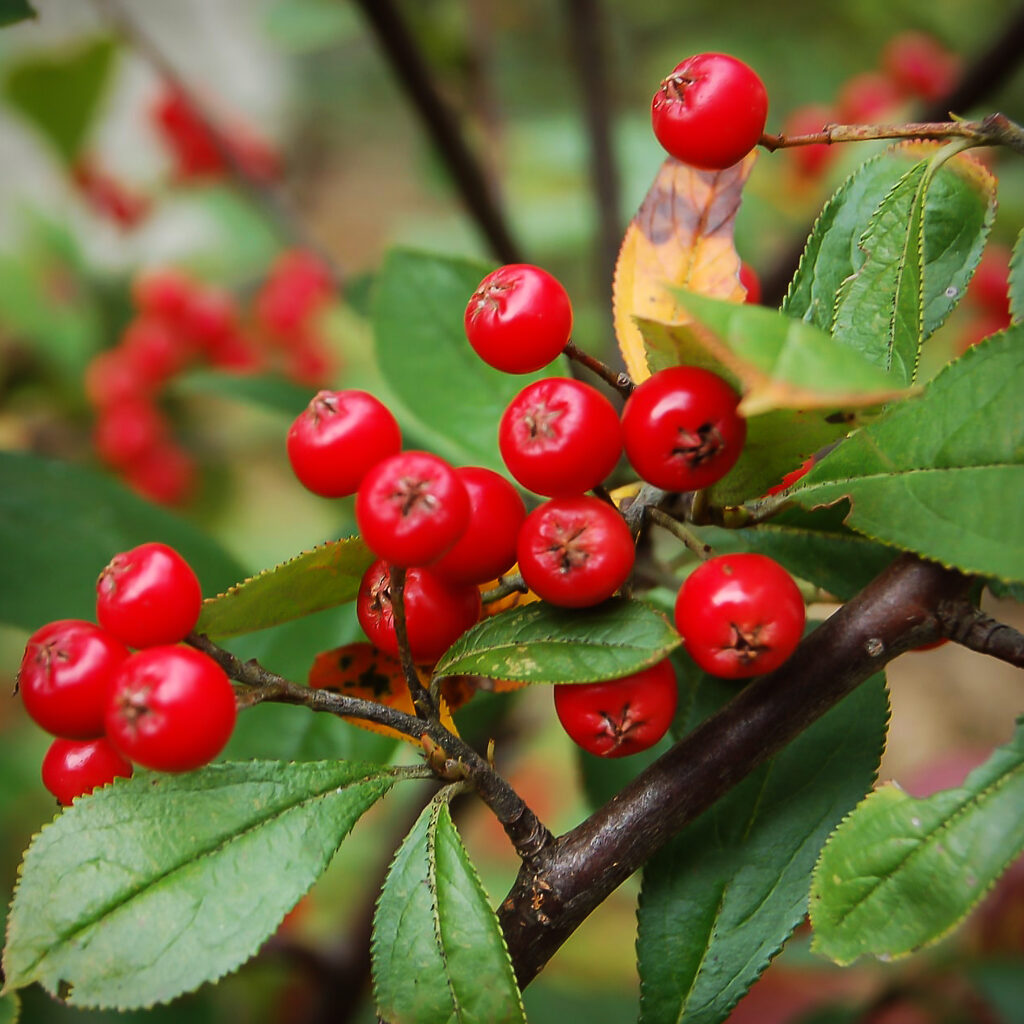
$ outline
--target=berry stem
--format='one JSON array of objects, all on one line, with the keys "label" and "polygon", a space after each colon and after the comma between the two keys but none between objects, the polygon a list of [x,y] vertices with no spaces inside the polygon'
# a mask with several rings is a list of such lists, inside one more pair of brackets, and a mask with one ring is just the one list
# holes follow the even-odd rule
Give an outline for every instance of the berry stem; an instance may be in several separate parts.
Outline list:
[{"label": "berry stem", "polygon": [[563,350],[565,355],[590,370],[614,389],[624,398],[628,398],[636,386],[627,373],[617,371],[598,359],[579,349],[570,338]]},{"label": "berry stem", "polygon": [[764,133],[759,144],[770,151],[801,146],[887,139],[921,139],[925,140],[962,139],[970,146],[1004,146],[1024,155],[1024,129],[1001,113],[994,113],[979,121],[913,122],[901,124],[859,125],[827,124],[818,132],[792,135]]},{"label": "berry stem", "polygon": [[420,681],[410,649],[405,611],[405,602],[404,591],[406,579],[406,568],[389,565],[388,570],[390,581],[390,594],[400,661],[406,681],[418,718],[435,722],[438,717],[437,705],[429,692]]},{"label": "berry stem", "polygon": [[712,547],[702,541],[687,527],[659,508],[648,506],[646,510],[646,515],[649,520],[670,532],[684,543],[686,547],[700,558],[705,559],[709,558],[713,551]]},{"label": "berry stem", "polygon": [[486,605],[515,593],[528,593],[529,588],[519,573],[503,575],[499,578],[497,586],[481,594],[481,604]]},{"label": "berry stem", "polygon": [[953,641],[974,651],[989,655],[1016,667],[1024,668],[1024,634],[1014,628],[991,617],[967,600],[961,600],[939,605],[937,616],[943,634]]}]

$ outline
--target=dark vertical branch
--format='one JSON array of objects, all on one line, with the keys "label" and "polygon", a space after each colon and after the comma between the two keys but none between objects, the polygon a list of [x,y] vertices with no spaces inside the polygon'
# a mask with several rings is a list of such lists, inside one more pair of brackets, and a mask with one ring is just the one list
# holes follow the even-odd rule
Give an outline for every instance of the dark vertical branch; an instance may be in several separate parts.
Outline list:
[{"label": "dark vertical branch", "polygon": [[605,26],[605,15],[600,0],[565,0],[568,40],[580,87],[584,117],[589,143],[589,165],[598,218],[599,233],[597,259],[599,288],[597,293],[600,298],[609,295],[623,230],[620,220],[620,187],[611,131],[611,96]]},{"label": "dark vertical branch", "polygon": [[453,114],[445,104],[436,88],[422,52],[393,0],[354,0],[371,28],[383,54],[448,170],[465,205],[497,259],[505,263],[522,262],[519,248],[513,238],[505,217],[497,202],[481,165],[467,144]]}]

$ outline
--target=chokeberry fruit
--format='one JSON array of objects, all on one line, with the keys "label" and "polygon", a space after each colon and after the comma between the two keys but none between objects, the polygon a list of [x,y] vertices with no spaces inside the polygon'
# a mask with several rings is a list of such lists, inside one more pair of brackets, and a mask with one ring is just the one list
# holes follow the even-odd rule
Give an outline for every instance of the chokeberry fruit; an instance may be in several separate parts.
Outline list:
[{"label": "chokeberry fruit", "polygon": [[723,678],[745,678],[773,671],[787,660],[800,642],[805,622],[805,607],[799,589],[784,568],[772,559],[758,553],[741,553],[715,557],[700,565],[684,582],[678,594],[674,611],[675,624],[683,639],[685,648],[697,664],[708,673]]},{"label": "chokeberry fruit", "polygon": [[671,660],[667,658],[652,666],[625,677],[587,684],[559,684],[554,687],[554,704],[559,720],[569,737],[582,748],[600,757],[616,758],[640,752],[652,746],[662,738],[671,724],[677,706],[678,690],[675,672]]},{"label": "chokeberry fruit", "polygon": [[628,578],[635,560],[635,550],[631,534],[624,520],[615,508],[597,498],[586,496],[553,499],[544,503],[527,516],[520,530],[517,546],[517,558],[520,571],[529,588],[543,600],[563,607],[585,607],[597,604],[612,596]]},{"label": "chokeberry fruit", "polygon": [[736,163],[755,147],[764,131],[768,106],[767,93],[759,76],[746,64],[731,56],[718,53],[704,53],[684,59],[663,81],[652,99],[652,126],[657,139],[670,155],[697,168],[708,170],[722,170]]},{"label": "chokeberry fruit", "polygon": [[526,386],[508,405],[499,423],[499,448],[509,472],[524,488],[549,497],[577,495],[600,484],[614,468],[622,452],[622,432],[617,413],[608,398],[591,386],[569,378],[546,378]]},{"label": "chokeberry fruit", "polygon": [[148,542],[115,556],[101,573],[97,582],[97,617],[102,626],[128,646],[138,648],[175,643],[183,639],[198,621],[202,599],[199,581],[189,564],[175,549],[158,542]]},{"label": "chokeberry fruit", "polygon": [[120,754],[105,737],[86,740],[55,739],[44,756],[41,768],[41,775],[44,786],[55,796],[62,806],[70,805],[75,798],[89,793],[119,777],[131,777],[133,770],[131,763]]},{"label": "chokeberry fruit", "polygon": [[740,456],[746,436],[746,420],[736,412],[741,397],[721,378],[709,371],[693,366],[664,368],[642,382],[631,394],[623,410],[622,423],[625,452],[632,466],[645,481],[669,491],[691,491],[709,486],[726,475]]},{"label": "chokeberry fruit", "polygon": [[217,663],[200,651],[181,645],[166,645],[148,648],[135,653],[125,660],[115,675],[106,710],[106,734],[117,750],[127,758],[150,769],[167,772],[181,772],[199,768],[217,756],[230,738],[236,719],[236,703],[230,680]]},{"label": "chokeberry fruit", "polygon": [[466,336],[476,353],[488,364],[507,373],[528,373],[541,369],[561,353],[570,337],[573,323],[572,307],[568,295],[559,281],[544,269],[528,264],[510,264],[499,268],[485,277],[469,300],[464,317]]}]

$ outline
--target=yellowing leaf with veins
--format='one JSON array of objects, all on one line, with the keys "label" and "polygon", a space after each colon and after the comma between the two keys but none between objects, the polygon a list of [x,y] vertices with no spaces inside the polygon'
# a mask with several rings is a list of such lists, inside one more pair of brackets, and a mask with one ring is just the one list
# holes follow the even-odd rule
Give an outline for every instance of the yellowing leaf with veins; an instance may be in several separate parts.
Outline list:
[{"label": "yellowing leaf with veins", "polygon": [[740,260],[733,243],[733,227],[745,184],[757,155],[753,152],[741,162],[722,171],[701,171],[669,157],[662,165],[638,211],[628,227],[619,253],[613,285],[613,313],[616,336],[629,374],[638,383],[650,376],[642,337],[633,317],[678,324],[690,320],[670,289],[681,287],[708,296],[742,302],[746,292],[739,280]]}]

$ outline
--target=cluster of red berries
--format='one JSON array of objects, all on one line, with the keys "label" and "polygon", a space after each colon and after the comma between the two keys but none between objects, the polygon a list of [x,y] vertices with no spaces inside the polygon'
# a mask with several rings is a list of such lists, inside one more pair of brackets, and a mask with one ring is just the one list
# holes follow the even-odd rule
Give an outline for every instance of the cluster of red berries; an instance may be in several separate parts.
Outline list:
[{"label": "cluster of red berries", "polygon": [[196,473],[193,457],[172,438],[168,419],[159,406],[160,394],[175,374],[200,363],[235,373],[250,373],[265,369],[278,371],[304,385],[319,386],[333,371],[331,355],[317,327],[317,317],[332,296],[330,275],[314,255],[297,249],[280,255],[246,313],[231,292],[201,283],[179,270],[165,269],[142,273],[134,282],[133,293],[136,315],[124,330],[117,345],[94,356],[85,374],[86,393],[96,412],[94,443],[98,456],[143,495],[164,505],[185,502],[193,490]]},{"label": "cluster of red berries", "polygon": [[180,643],[194,627],[200,613],[201,593],[198,579],[186,560],[169,546],[152,541],[115,556],[98,577],[95,624],[86,620],[62,619],[43,626],[29,637],[16,682],[27,712],[36,723],[56,737],[43,759],[42,779],[62,805],[118,777],[132,775],[132,762],[154,770],[176,772],[191,770],[207,763],[223,749],[235,725],[236,707],[233,688],[225,672],[209,656]]},{"label": "cluster of red berries", "polygon": [[[543,600],[562,607],[585,608],[607,600],[625,584],[634,566],[635,543],[624,518],[613,504],[585,492],[601,487],[624,453],[642,479],[669,492],[692,491],[710,486],[731,470],[743,448],[747,424],[737,410],[740,397],[720,376],[698,367],[680,366],[659,371],[633,390],[620,416],[602,392],[571,378],[545,377],[524,387],[507,406],[498,428],[499,449],[510,476],[525,489],[546,497],[529,515],[516,489],[501,475],[479,467],[456,468],[427,451],[402,451],[400,429],[392,414],[375,397],[360,391],[320,392],[290,427],[287,446],[292,469],[309,489],[328,498],[354,494],[356,518],[362,538],[378,559],[364,575],[357,601],[357,617],[370,640],[383,651],[398,653],[390,572],[397,566],[406,570],[403,604],[411,653],[415,662],[433,662],[481,616],[480,585],[517,567],[529,589]],[[803,625],[803,603],[795,585],[782,568],[758,555],[708,561],[681,590],[676,620],[688,649],[707,670],[735,678],[772,670],[793,651]],[[546,367],[567,347],[573,324],[571,302],[561,282],[539,267],[517,263],[499,268],[482,281],[468,302],[464,318],[467,341],[486,363],[506,372],[526,374]],[[555,688],[557,710],[568,732],[578,743],[603,756],[619,756],[651,746],[668,730],[676,705],[675,673],[668,659],[626,679]],[[683,596],[697,592],[721,627],[711,633]],[[756,610],[743,609],[743,598],[776,587],[780,592],[776,608],[758,596]],[[694,590],[710,571],[717,571],[718,586]],[[703,656],[708,635],[715,658]]]},{"label": "cluster of red berries", "polygon": [[123,229],[130,230],[140,224],[148,215],[152,208],[151,198],[129,186],[104,166],[95,153],[83,153],[76,158],[71,167],[71,179],[79,194],[98,215],[111,220]]}]

